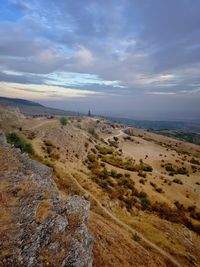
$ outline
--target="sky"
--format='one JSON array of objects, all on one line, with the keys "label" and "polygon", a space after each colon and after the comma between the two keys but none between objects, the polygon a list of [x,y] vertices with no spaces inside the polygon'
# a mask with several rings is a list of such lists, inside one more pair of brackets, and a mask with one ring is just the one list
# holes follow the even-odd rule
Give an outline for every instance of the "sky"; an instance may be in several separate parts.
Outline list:
[{"label": "sky", "polygon": [[0,0],[0,96],[20,98],[36,101],[47,106],[88,113],[89,108],[93,114],[151,120],[200,120],[200,0],[75,0]]}]

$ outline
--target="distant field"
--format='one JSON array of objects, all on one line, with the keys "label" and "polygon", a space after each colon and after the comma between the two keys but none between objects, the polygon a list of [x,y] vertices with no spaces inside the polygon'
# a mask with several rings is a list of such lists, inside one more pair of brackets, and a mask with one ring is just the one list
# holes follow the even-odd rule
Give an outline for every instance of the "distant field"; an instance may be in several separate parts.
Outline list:
[{"label": "distant field", "polygon": [[153,130],[152,132],[163,135],[174,138],[184,141],[199,145],[200,145],[200,134],[191,132],[187,132],[180,130]]},{"label": "distant field", "polygon": [[159,121],[137,120],[125,118],[108,118],[112,121],[115,122],[119,122],[127,125],[127,126],[145,129],[146,130],[181,130],[185,132],[189,132],[200,133],[200,122],[192,122],[176,121]]}]

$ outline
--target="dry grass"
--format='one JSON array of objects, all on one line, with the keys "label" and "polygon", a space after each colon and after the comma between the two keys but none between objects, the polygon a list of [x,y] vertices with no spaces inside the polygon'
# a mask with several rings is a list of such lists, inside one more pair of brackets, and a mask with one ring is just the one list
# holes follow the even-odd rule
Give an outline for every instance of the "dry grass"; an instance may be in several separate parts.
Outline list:
[{"label": "dry grass", "polygon": [[[173,224],[156,216],[156,212],[150,214],[146,212],[140,211],[141,207],[140,197],[131,196],[132,192],[128,186],[133,183],[138,192],[144,191],[152,204],[156,200],[166,203],[173,208],[173,203],[177,200],[186,207],[196,204],[198,213],[200,203],[197,183],[199,175],[198,164],[193,174],[191,165],[194,161],[190,162],[193,156],[195,158],[195,162],[199,161],[200,153],[200,149],[196,146],[179,142],[173,140],[168,138],[145,132],[141,130],[135,130],[134,135],[134,142],[124,141],[122,136],[117,141],[117,145],[122,152],[123,157],[118,155],[114,146],[111,148],[105,144],[102,138],[108,137],[112,140],[113,133],[119,134],[117,129],[108,129],[106,134],[99,129],[95,121],[90,122],[89,119],[84,119],[80,122],[81,130],[71,124],[66,126],[66,129],[62,129],[56,124],[52,125],[48,124],[40,127],[40,131],[34,130],[35,137],[32,141],[34,146],[41,158],[39,159],[53,168],[56,175],[55,180],[60,191],[64,194],[75,194],[83,195],[84,191],[77,184],[73,179],[72,174],[82,187],[93,194],[101,203],[104,207],[114,213],[124,221],[141,232],[152,241],[176,256],[181,260],[184,266],[188,266],[188,262],[183,259],[184,251],[189,250],[181,234],[185,228],[179,224]],[[132,245],[125,246],[126,242],[131,242],[132,237],[128,236],[126,241],[119,236],[114,237],[109,232],[113,229],[118,230],[117,226],[109,219],[95,201],[90,198],[91,202],[91,209],[100,215],[92,215],[92,229],[96,238],[100,243],[96,242],[94,250],[95,256],[94,266],[132,266],[134,259],[125,252],[126,250],[130,252]],[[176,169],[184,167],[190,172],[190,178],[183,174],[176,174],[176,178],[181,180],[183,186],[172,182],[175,177],[171,177],[165,169],[160,167],[161,164],[165,164],[170,161]],[[153,167],[152,172],[149,172],[146,178],[142,178],[142,185],[139,178],[135,172],[127,171],[128,176],[125,175],[125,170],[136,166],[140,166],[140,159],[144,160],[147,164]],[[53,152],[58,153],[59,157],[50,157],[45,161],[44,156],[49,154],[41,149],[43,136],[54,144]],[[95,156],[89,156],[90,165],[92,172],[96,172],[97,179],[89,175],[89,171],[84,164],[88,151]],[[86,130],[91,127],[96,127],[100,139],[95,141],[93,137],[90,138]],[[194,245],[194,256],[198,254],[195,250],[199,244],[199,239],[195,238]],[[101,157],[97,165],[97,153],[93,151],[97,151],[105,162],[102,166]],[[107,179],[102,179],[98,178],[99,174],[108,175]],[[186,151],[190,151],[190,155],[182,154]],[[175,236],[174,240],[168,237],[168,231],[170,236]],[[150,185],[151,183],[157,184],[155,188]],[[122,174],[122,177],[116,178],[117,174]],[[120,195],[123,195],[124,200],[120,200]],[[80,157],[77,161],[76,153]],[[126,156],[132,159],[130,160],[125,159]],[[105,223],[103,216],[107,218]],[[104,171],[105,166],[108,173]],[[115,171],[111,173],[111,168]],[[138,217],[138,213],[142,215]],[[162,266],[161,262],[158,266]],[[172,183],[173,186],[168,185]],[[160,193],[155,190],[158,189]]]},{"label": "dry grass", "polygon": [[43,223],[47,218],[50,214],[49,212],[50,210],[50,204],[47,198],[46,200],[44,200],[42,201],[37,209],[35,216],[35,219],[37,223]]}]

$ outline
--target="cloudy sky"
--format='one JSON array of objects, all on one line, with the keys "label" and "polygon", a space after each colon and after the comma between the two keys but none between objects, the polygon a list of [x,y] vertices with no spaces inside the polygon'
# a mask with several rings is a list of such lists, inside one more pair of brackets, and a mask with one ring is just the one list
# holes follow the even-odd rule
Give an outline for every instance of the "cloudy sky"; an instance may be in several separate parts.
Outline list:
[{"label": "cloudy sky", "polygon": [[195,120],[200,119],[200,0],[75,0],[0,0],[0,95],[34,100],[46,105],[59,108],[84,112],[90,109],[97,114],[110,115],[140,119],[167,120]]}]

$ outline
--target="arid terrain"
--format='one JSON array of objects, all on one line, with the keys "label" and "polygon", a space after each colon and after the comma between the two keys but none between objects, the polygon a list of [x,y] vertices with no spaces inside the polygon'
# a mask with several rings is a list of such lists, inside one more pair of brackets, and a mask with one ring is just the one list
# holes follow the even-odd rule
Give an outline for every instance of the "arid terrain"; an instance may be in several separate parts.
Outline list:
[{"label": "arid terrain", "polygon": [[[188,143],[134,128],[129,128],[123,125],[98,118],[78,116],[66,116],[66,122],[62,122],[58,116],[33,118],[22,115],[18,109],[1,107],[0,112],[0,127],[5,132],[10,143],[15,144],[9,133],[15,133],[32,147],[30,157],[52,168],[54,175],[54,181],[61,195],[64,199],[69,196],[76,195],[82,196],[90,202],[91,208],[88,227],[94,238],[93,253],[93,267],[106,266],[120,267],[133,266],[200,266],[200,146]],[[3,192],[4,187],[0,186]]]}]

